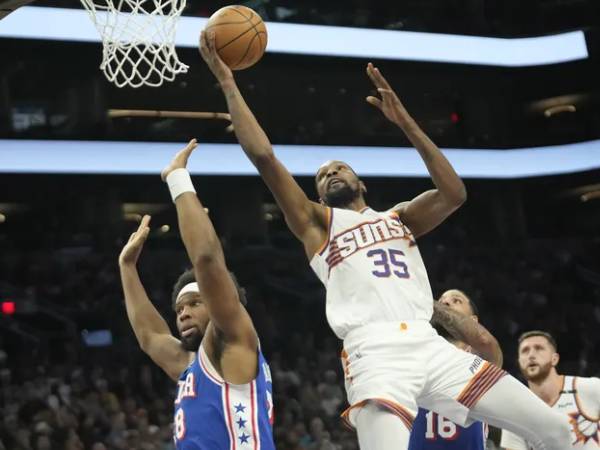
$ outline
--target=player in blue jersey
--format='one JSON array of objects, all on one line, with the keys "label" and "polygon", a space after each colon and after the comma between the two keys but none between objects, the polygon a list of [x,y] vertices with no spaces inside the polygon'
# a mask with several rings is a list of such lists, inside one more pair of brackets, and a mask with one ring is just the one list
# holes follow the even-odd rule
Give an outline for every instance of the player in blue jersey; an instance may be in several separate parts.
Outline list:
[{"label": "player in blue jersey", "polygon": [[245,296],[226,267],[224,255],[216,233],[196,194],[186,167],[188,158],[197,144],[193,139],[172,161],[160,176],[167,182],[177,210],[180,233],[193,267],[178,280],[173,295],[180,340],[172,335],[167,324],[149,300],[138,275],[136,265],[143,245],[149,233],[149,216],[144,217],[137,231],[133,233],[120,254],[119,263],[128,317],[141,347],[178,385],[174,418],[174,439],[177,450],[274,450],[272,431],[272,383],[269,368],[260,350],[258,338],[251,319],[243,305]]},{"label": "player in blue jersey", "polygon": [[[453,289],[445,292],[435,305],[432,321],[440,334],[459,348],[471,352],[500,367],[503,362],[502,352],[498,343],[494,336],[478,322],[477,308],[473,301],[460,290]],[[409,445],[409,450],[485,450],[487,435],[486,425],[481,422],[476,422],[466,428],[459,426],[446,418],[433,412],[420,408],[412,428]]]}]

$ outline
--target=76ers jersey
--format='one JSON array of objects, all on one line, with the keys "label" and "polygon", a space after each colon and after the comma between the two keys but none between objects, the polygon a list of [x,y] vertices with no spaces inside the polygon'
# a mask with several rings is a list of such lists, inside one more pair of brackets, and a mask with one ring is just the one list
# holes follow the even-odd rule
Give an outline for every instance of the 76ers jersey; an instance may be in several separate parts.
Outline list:
[{"label": "76ers jersey", "polygon": [[418,414],[413,424],[408,450],[485,450],[487,431],[486,426],[481,422],[476,422],[466,428],[460,427],[442,416],[427,410],[420,408]]},{"label": "76ers jersey", "polygon": [[272,382],[269,367],[261,352],[258,353],[258,375],[251,383],[236,385],[225,382],[213,367],[201,345],[194,361],[181,375],[178,384],[178,394],[175,401],[174,438],[177,450],[275,450],[272,434],[273,413]]},{"label": "76ers jersey", "polygon": [[413,235],[394,212],[377,212],[369,208],[360,212],[329,207],[329,238],[311,260],[311,266],[327,289],[326,313],[329,324],[339,338],[343,339],[350,330],[370,323],[406,320],[430,320],[433,310],[433,298],[425,267]]},{"label": "76ers jersey", "polygon": [[[589,378],[565,376],[560,396],[552,407],[566,416],[571,428],[571,448],[585,450],[600,450],[600,378]],[[527,450],[533,448],[522,438],[504,429],[502,433],[501,446],[513,450]]]}]

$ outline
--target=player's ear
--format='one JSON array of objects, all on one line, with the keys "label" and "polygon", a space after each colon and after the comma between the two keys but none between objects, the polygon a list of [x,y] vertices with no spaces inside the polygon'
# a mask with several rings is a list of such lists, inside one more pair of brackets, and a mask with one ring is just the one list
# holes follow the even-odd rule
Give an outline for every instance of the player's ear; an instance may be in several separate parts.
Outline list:
[{"label": "player's ear", "polygon": [[359,188],[362,193],[365,194],[367,193],[367,189],[365,185],[362,181],[359,180]]},{"label": "player's ear", "polygon": [[560,360],[560,356],[557,352],[553,353],[551,360],[552,366],[555,367],[557,366]]}]

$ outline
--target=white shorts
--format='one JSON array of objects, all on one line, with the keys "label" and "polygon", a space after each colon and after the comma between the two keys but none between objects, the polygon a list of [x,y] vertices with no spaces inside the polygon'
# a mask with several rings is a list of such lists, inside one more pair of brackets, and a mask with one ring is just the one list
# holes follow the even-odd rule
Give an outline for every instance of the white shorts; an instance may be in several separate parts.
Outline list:
[{"label": "white shorts", "polygon": [[368,401],[375,401],[399,416],[410,430],[419,406],[437,412],[462,426],[470,424],[467,418],[469,411],[477,402],[506,372],[477,356],[459,349],[438,335],[428,321],[377,322],[352,330],[346,335],[342,357],[347,395],[350,406],[341,416],[351,425],[355,425],[355,411]]}]

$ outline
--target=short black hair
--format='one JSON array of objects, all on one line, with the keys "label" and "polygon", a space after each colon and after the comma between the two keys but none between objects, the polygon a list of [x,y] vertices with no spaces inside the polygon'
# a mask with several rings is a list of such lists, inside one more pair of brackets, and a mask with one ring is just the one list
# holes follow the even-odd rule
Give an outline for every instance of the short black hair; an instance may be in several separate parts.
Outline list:
[{"label": "short black hair", "polygon": [[557,343],[554,337],[549,333],[544,331],[538,330],[531,330],[533,331],[528,331],[521,334],[518,339],[518,348],[524,340],[533,337],[540,336],[545,338],[553,347],[556,353],[558,350]]},{"label": "short black hair", "polygon": [[464,291],[457,289],[447,289],[442,295],[447,294],[445,293],[453,291],[460,294],[467,299],[473,315],[479,316],[479,310],[477,305],[471,297],[467,295]]},{"label": "short black hair", "polygon": [[[188,284],[196,281],[194,271],[194,269],[189,269],[182,273],[174,285],[171,298],[172,302],[172,306],[174,310],[179,292]],[[247,302],[246,292],[244,288],[239,285],[237,278],[233,272],[229,272],[232,280],[237,290],[240,302],[246,306]]]}]

